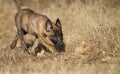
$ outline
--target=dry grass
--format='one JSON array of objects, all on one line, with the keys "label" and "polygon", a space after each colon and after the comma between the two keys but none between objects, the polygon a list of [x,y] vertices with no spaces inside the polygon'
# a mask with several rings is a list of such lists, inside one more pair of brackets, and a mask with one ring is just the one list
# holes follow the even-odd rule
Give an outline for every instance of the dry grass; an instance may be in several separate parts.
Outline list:
[{"label": "dry grass", "polygon": [[59,17],[61,20],[63,28],[64,36],[64,40],[66,44],[66,51],[65,53],[58,56],[56,56],[56,60],[49,54],[46,53],[45,56],[41,57],[35,57],[24,53],[20,46],[19,42],[18,45],[14,50],[9,49],[9,45],[15,36],[16,30],[14,22],[14,16],[17,11],[17,10],[13,1],[11,0],[1,0],[0,3],[0,72],[5,74],[6,73],[10,74],[13,73],[21,73],[25,74],[27,73],[31,74],[35,73],[35,74],[39,73],[46,74],[62,74],[60,73],[66,74],[70,73],[71,74],[75,73],[78,74],[97,74],[95,73],[102,74],[118,74],[120,73],[120,69],[119,65],[120,61],[120,19],[120,1],[118,0],[59,0],[61,1],[55,0],[24,0],[26,1],[22,0],[19,1],[23,8],[24,7],[28,7],[33,10],[41,14],[47,15],[50,19],[54,21]]}]

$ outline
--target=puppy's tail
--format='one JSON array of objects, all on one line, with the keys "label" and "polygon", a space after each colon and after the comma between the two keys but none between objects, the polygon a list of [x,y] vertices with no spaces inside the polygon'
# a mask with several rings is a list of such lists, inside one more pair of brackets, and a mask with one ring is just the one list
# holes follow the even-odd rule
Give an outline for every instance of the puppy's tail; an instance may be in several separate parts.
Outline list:
[{"label": "puppy's tail", "polygon": [[16,6],[19,11],[21,8],[18,2],[19,1],[14,0]]}]

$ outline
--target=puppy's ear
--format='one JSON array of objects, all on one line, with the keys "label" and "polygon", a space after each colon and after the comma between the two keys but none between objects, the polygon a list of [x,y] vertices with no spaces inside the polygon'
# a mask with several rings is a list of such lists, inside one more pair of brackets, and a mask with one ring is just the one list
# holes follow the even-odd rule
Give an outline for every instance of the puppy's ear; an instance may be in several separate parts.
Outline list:
[{"label": "puppy's ear", "polygon": [[45,28],[47,32],[50,32],[53,28],[51,21],[49,19],[46,21]]},{"label": "puppy's ear", "polygon": [[56,24],[56,26],[61,28],[61,23],[59,19],[60,18],[57,18],[56,22],[55,26]]}]

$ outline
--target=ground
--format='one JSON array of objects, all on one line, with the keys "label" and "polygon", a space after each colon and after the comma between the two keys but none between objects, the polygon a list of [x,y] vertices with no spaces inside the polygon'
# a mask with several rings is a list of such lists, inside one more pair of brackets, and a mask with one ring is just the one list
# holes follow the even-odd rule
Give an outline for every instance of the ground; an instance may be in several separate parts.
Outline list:
[{"label": "ground", "polygon": [[[72,73],[81,74],[119,74],[120,72],[120,16],[120,1],[118,0],[58,0],[26,0],[18,0],[21,7],[25,8],[29,8],[40,14],[46,15],[53,21],[54,21],[58,18],[61,20],[63,33],[64,37],[64,41],[66,45],[65,53],[56,56],[55,58],[48,53],[45,53],[45,55],[41,57],[38,57],[30,55],[24,52],[20,45],[19,41],[15,49],[10,49],[10,44],[14,38],[14,37],[16,33],[16,29],[14,19],[14,17],[17,11],[16,7],[13,0],[0,0],[0,73],[5,74],[15,74],[19,73],[26,74],[26,73],[33,74],[33,73],[37,74],[41,73],[42,74],[62,74],[60,73],[67,74],[74,74]],[[27,35],[27,39],[31,38]]]}]

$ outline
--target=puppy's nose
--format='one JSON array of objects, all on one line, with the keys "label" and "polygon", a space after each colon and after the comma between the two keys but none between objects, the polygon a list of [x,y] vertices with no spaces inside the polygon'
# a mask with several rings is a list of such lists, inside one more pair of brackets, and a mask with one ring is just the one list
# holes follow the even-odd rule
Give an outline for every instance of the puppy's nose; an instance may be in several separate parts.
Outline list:
[{"label": "puppy's nose", "polygon": [[64,48],[64,44],[62,42],[60,46],[63,48]]},{"label": "puppy's nose", "polygon": [[64,52],[65,52],[65,45],[63,44],[61,44],[60,50]]}]

